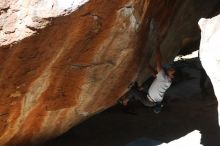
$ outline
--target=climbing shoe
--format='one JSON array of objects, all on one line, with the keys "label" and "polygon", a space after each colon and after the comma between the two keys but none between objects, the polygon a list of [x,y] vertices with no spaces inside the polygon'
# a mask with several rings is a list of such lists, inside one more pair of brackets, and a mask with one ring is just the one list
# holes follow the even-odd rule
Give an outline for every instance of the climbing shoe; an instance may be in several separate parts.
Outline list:
[{"label": "climbing shoe", "polygon": [[161,105],[163,104],[157,104],[153,109],[154,113],[159,114],[160,113],[163,106]]}]

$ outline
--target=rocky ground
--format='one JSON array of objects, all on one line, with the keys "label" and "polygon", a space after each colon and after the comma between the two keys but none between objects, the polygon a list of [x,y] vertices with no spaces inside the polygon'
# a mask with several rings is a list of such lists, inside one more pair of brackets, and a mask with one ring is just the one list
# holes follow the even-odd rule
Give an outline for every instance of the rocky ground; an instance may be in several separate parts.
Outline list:
[{"label": "rocky ground", "polygon": [[147,108],[143,106],[138,102],[133,102],[128,106],[136,112],[132,114],[119,105],[117,105],[91,118],[72,129],[63,135],[46,143],[45,146],[119,146],[152,146],[164,143],[168,143],[185,135],[195,130],[199,130],[201,134],[201,143],[206,146],[216,146],[220,145],[220,130],[218,125],[217,101],[213,91],[212,86],[209,80],[205,81],[206,91],[200,88],[199,84],[200,80],[200,71],[201,67],[198,58],[185,61],[181,61],[177,65],[181,70],[183,77],[180,82],[178,82],[168,90],[166,96],[171,99],[170,103],[166,106],[163,109],[160,114],[155,114],[151,108]]}]

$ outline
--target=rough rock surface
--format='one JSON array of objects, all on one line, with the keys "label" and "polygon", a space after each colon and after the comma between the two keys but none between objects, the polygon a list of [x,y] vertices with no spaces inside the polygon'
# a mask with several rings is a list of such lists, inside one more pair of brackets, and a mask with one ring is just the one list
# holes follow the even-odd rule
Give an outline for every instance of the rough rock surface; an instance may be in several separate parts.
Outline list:
[{"label": "rough rock surface", "polygon": [[138,81],[142,82],[149,73],[145,68],[145,65],[149,60],[154,61],[152,56],[155,44],[155,27],[161,38],[161,48],[164,59],[164,63],[172,60],[184,42],[190,42],[182,40],[192,40],[197,37],[197,20],[202,16],[207,16],[218,2],[218,0],[212,0],[202,3],[197,0],[188,0],[184,1],[172,0],[147,0],[92,0],[88,1],[84,0],[79,1],[69,0],[62,6],[62,0],[4,0],[0,2],[0,21],[0,35],[0,94],[0,145],[28,145],[42,142],[47,139],[59,135],[78,123],[95,114],[113,105],[116,101],[126,90],[131,81],[138,77]]},{"label": "rough rock surface", "polygon": [[[59,135],[89,116],[105,109],[114,104],[119,96],[124,92],[129,84],[137,73],[137,65],[140,59],[135,57],[140,52],[138,40],[141,24],[144,19],[149,1],[121,0],[106,1],[98,0],[91,0],[83,6],[66,16],[54,18],[49,21],[50,25],[43,29],[45,23],[42,22],[43,27],[40,27],[36,34],[26,38],[12,45],[6,45],[9,43],[20,40],[20,38],[10,36],[11,40],[5,37],[6,41],[1,44],[0,59],[0,119],[0,145],[28,145],[43,141],[49,138]],[[0,33],[6,33],[5,25]],[[37,30],[38,24],[30,26]],[[39,23],[44,20],[39,18]],[[30,27],[25,27],[24,31]],[[7,21],[13,19],[10,17]],[[18,20],[13,18],[14,22]],[[10,31],[16,34],[16,31]]]},{"label": "rough rock surface", "polygon": [[78,0],[74,2],[74,0],[71,0],[65,1],[65,3],[60,0],[24,0],[26,1],[20,0],[2,0],[0,3],[0,44],[3,45],[7,45],[21,40],[26,37],[30,36],[37,32],[37,30],[41,29],[47,26],[51,21],[52,17],[56,17],[60,15],[66,15],[73,11],[74,11],[79,8],[82,4],[86,3],[89,0]]},{"label": "rough rock surface", "polygon": [[[220,45],[219,41],[220,35],[220,27],[219,29],[220,23],[220,15],[217,16],[210,19],[206,19],[202,18],[199,22],[199,25],[201,29],[201,33],[200,52],[200,56],[201,62],[203,66],[211,80],[214,88],[215,94],[218,100],[219,103],[220,101]],[[218,105],[218,109],[219,127],[220,125],[220,105]]]},{"label": "rough rock surface", "polygon": [[[180,49],[184,49],[184,47],[195,41],[200,39],[200,30],[198,26],[198,22],[200,18],[204,18],[211,17],[215,15],[219,12],[220,14],[220,4],[219,0],[212,0],[208,1],[202,0],[186,0],[182,1],[174,0],[166,0],[162,2],[158,0],[152,0],[149,8],[148,19],[151,23],[150,18],[152,18],[157,22],[157,26],[161,40],[161,45],[160,45],[163,58],[163,63],[172,62],[173,58],[177,55]],[[147,56],[144,58],[139,71],[138,78],[140,82],[144,81],[146,78],[146,74],[149,74],[147,70],[144,67],[146,62],[150,60],[151,64],[155,62],[153,56],[152,58],[152,53],[154,53],[155,45],[155,33],[151,30],[150,23],[148,27],[147,38],[145,41],[145,46],[143,49],[144,54]]]}]

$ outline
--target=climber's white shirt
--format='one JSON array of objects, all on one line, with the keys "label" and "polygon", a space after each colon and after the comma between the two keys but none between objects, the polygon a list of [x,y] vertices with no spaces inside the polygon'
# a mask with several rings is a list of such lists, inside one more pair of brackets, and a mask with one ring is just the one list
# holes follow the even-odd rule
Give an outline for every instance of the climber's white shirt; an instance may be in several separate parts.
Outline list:
[{"label": "climber's white shirt", "polygon": [[165,73],[163,69],[161,69],[161,70],[156,76],[156,78],[151,85],[148,91],[148,95],[149,95],[151,99],[148,100],[151,100],[153,102],[161,102],[163,99],[164,95],[166,91],[170,86],[172,82],[171,81]]}]

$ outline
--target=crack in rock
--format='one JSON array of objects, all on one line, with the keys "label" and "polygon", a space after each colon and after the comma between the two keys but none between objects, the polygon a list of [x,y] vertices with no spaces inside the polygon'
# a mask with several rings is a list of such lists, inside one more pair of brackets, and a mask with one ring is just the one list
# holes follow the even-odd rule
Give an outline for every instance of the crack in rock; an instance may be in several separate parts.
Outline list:
[{"label": "crack in rock", "polygon": [[4,116],[10,114],[8,113],[0,113],[0,116]]},{"label": "crack in rock", "polygon": [[73,64],[70,66],[74,69],[84,69],[88,68],[93,67],[104,65],[109,65],[114,66],[115,64],[115,63],[111,61],[109,61],[102,63],[98,63],[84,64]]}]

